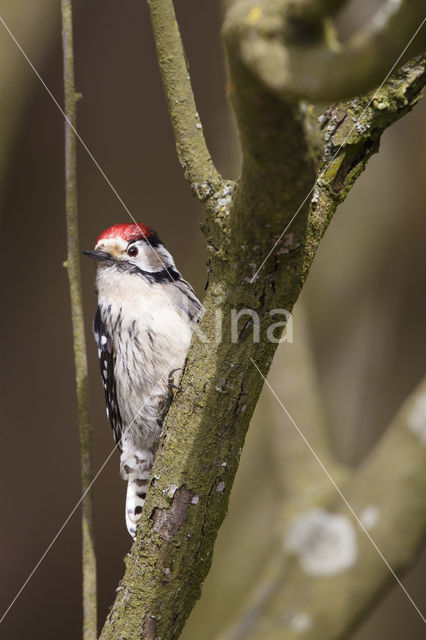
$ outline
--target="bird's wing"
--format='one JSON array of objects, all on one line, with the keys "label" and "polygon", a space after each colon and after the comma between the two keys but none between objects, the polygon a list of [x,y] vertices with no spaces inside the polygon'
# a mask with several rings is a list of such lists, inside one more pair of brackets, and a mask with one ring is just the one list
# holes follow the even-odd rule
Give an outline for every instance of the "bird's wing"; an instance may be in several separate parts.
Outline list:
[{"label": "bird's wing", "polygon": [[194,291],[190,284],[181,277],[172,283],[178,296],[177,305],[187,314],[190,321],[194,323],[198,322],[201,318],[203,314],[203,308]]},{"label": "bird's wing", "polygon": [[98,307],[96,313],[93,326],[94,335],[98,348],[98,355],[102,379],[105,392],[107,413],[109,419],[113,430],[113,435],[115,443],[121,448],[120,444],[122,433],[122,424],[121,417],[118,405],[114,372],[114,367],[115,357],[113,347],[112,340],[101,317],[100,307]]}]

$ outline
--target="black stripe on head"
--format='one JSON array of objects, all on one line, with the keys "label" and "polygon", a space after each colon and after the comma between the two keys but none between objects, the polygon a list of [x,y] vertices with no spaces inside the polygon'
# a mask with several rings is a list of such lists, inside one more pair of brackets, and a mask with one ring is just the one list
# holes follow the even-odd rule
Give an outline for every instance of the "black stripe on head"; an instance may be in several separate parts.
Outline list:
[{"label": "black stripe on head", "polygon": [[181,278],[181,274],[173,267],[171,266],[155,272],[150,272],[142,271],[143,275],[152,283],[157,283],[174,282]]},{"label": "black stripe on head", "polygon": [[128,261],[123,260],[115,261],[115,266],[121,271],[133,274],[138,274],[145,278],[150,284],[159,283],[165,283],[169,282],[172,283],[180,279],[181,279],[181,274],[172,266],[153,272],[147,271],[140,268],[136,265]]},{"label": "black stripe on head", "polygon": [[128,247],[137,242],[142,241],[149,245],[153,247],[157,247],[163,244],[160,239],[158,235],[155,231],[151,231],[153,232],[148,236],[141,234],[130,239],[129,244],[128,242]]}]

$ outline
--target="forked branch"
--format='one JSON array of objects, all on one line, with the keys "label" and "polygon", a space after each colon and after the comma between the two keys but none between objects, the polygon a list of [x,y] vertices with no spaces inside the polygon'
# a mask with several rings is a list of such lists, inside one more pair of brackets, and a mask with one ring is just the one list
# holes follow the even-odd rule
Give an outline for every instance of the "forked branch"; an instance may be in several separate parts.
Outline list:
[{"label": "forked branch", "polygon": [[[180,386],[168,414],[153,467],[150,484],[135,543],[126,559],[126,571],[100,639],[115,640],[121,636],[129,640],[177,639],[199,595],[210,566],[216,535],[225,515],[229,497],[249,422],[264,382],[253,362],[266,377],[277,343],[266,338],[271,309],[292,309],[305,281],[320,242],[337,206],[345,197],[378,144],[382,131],[418,101],[424,84],[424,60],[417,60],[398,72],[382,89],[379,102],[370,104],[364,114],[357,110],[360,103],[366,106],[370,98],[363,97],[332,109],[325,120],[323,147],[318,153],[318,131],[311,110],[291,99],[285,100],[275,95],[242,63],[233,23],[226,21],[224,36],[228,57],[231,95],[241,139],[243,155],[242,175],[236,185],[221,184],[194,119],[196,110],[171,0],[151,0],[155,35],[180,157],[185,163],[186,176],[205,204],[210,217],[206,232],[210,253],[209,283],[204,303],[205,313],[194,336]],[[250,322],[241,323],[236,341],[233,337],[229,319],[236,310],[258,311],[260,341],[254,340]],[[208,180],[218,181],[221,188],[212,196]],[[342,144],[337,144],[340,128],[349,127]],[[217,317],[223,318],[221,336],[217,340]],[[351,132],[349,124],[355,118],[363,125]],[[184,75],[186,90],[173,84]],[[283,238],[278,250],[270,253],[275,241]]]}]

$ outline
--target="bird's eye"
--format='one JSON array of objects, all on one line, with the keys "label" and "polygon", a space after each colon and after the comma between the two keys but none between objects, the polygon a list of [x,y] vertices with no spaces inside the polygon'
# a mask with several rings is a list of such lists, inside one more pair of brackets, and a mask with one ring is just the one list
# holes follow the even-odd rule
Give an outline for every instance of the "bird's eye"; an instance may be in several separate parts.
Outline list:
[{"label": "bird's eye", "polygon": [[138,254],[138,248],[134,246],[131,246],[128,250],[127,252],[130,257],[136,257]]}]

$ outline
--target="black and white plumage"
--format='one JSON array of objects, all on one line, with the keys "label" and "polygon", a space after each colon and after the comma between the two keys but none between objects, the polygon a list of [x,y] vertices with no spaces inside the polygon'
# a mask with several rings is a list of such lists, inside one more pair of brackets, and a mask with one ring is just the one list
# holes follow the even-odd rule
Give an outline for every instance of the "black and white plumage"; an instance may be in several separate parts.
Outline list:
[{"label": "black and white plumage", "polygon": [[94,322],[94,331],[105,392],[108,416],[112,426],[114,438],[121,450],[120,466],[122,477],[128,481],[126,504],[126,523],[130,534],[134,536],[145,499],[151,469],[161,430],[161,415],[169,394],[169,373],[183,366],[194,326],[200,315],[201,306],[191,286],[182,278],[170,254],[164,247],[154,231],[142,224],[120,224],[109,228],[100,235],[94,251],[84,252],[98,262],[97,277],[98,307]]}]

